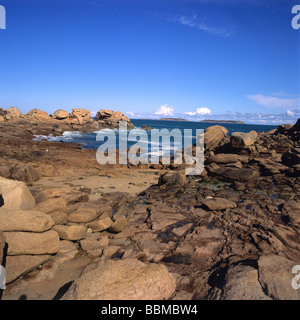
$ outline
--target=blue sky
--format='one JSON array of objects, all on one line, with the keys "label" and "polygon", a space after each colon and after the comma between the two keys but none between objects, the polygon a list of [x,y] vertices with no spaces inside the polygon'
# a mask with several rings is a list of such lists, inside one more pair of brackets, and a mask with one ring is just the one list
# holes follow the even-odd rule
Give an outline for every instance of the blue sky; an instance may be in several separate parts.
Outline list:
[{"label": "blue sky", "polygon": [[94,113],[103,108],[119,110],[131,118],[181,117],[192,120],[205,119],[221,119],[242,120],[249,123],[294,123],[300,115],[300,66],[299,62],[300,30],[294,30],[290,24],[294,15],[290,12],[297,1],[290,0],[91,0],[0,0],[0,4],[6,8],[7,30],[0,30],[0,107],[17,106],[24,114],[35,107],[51,113],[60,108],[70,111],[74,108],[86,108]]}]

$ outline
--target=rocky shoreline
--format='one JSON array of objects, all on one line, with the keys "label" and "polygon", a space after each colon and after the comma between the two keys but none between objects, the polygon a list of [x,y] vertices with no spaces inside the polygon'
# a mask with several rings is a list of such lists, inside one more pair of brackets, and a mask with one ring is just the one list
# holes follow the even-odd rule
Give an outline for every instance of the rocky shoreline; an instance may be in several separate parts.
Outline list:
[{"label": "rocky shoreline", "polygon": [[[201,176],[186,177],[184,173],[185,165],[173,165],[101,166],[97,163],[94,150],[83,150],[76,144],[31,140],[34,134],[60,133],[65,130],[95,131],[96,127],[115,127],[121,119],[127,121],[122,114],[108,110],[99,112],[94,121],[86,111],[73,111],[68,115],[60,111],[44,120],[41,112],[35,111],[22,116],[14,109],[9,112],[0,109],[0,158],[0,183],[2,198],[0,213],[0,258],[6,270],[7,284],[1,299],[18,299],[22,296],[32,299],[60,299],[69,300],[102,299],[241,300],[300,299],[299,291],[292,288],[292,267],[300,264],[299,244],[300,236],[300,119],[295,125],[283,125],[267,133],[234,133],[229,137],[226,128],[216,125],[205,129],[205,169]],[[116,189],[121,175],[125,177],[119,190],[99,185],[99,179],[110,179]]]}]

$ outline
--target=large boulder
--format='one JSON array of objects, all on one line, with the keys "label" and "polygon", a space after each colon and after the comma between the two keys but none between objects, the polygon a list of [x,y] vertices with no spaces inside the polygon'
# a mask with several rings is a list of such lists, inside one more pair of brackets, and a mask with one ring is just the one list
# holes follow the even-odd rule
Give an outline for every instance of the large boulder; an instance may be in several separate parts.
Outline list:
[{"label": "large boulder", "polygon": [[83,125],[87,123],[92,121],[90,111],[85,109],[79,108],[74,108],[70,114],[69,115],[69,120],[71,124],[79,125]]},{"label": "large boulder", "polygon": [[228,134],[228,130],[224,127],[217,125],[213,126],[212,126],[205,129],[204,134],[204,141],[205,149],[207,150],[211,150],[218,146]]},{"label": "large boulder", "polygon": [[267,295],[276,300],[300,300],[300,292],[298,288],[293,288],[292,284],[293,278],[297,275],[292,273],[294,266],[299,265],[299,263],[277,255],[266,255],[268,256],[263,256],[258,260],[259,274],[259,281]]},{"label": "large boulder", "polygon": [[272,300],[271,298],[265,295],[260,284],[258,280],[258,270],[250,266],[240,264],[230,267],[226,275],[225,279],[226,283],[223,289],[222,300]]},{"label": "large boulder", "polygon": [[24,182],[17,181],[4,178],[0,176],[0,188],[4,202],[4,204],[2,208],[10,210],[31,210],[35,207],[36,203],[34,198],[27,187]]},{"label": "large boulder", "polygon": [[96,117],[97,121],[104,124],[111,126],[116,127],[118,126],[120,121],[124,121],[127,122],[127,128],[130,129],[134,127],[129,118],[119,111],[114,112],[113,110],[107,110],[101,109],[101,110],[97,112]]},{"label": "large boulder", "polygon": [[24,114],[17,108],[15,107],[11,107],[6,110],[7,112],[6,119],[7,121],[12,120],[17,120],[23,118],[24,118]]},{"label": "large boulder", "polygon": [[175,278],[170,274],[165,266],[152,263],[147,264],[135,259],[123,259],[121,260],[109,260],[90,265],[84,270],[79,278],[74,281],[67,293],[63,296],[62,300],[159,300],[168,299],[174,293],[176,285]]},{"label": "large boulder", "polygon": [[33,167],[31,163],[24,163],[20,161],[13,159],[1,159],[0,170],[0,176],[4,177],[5,178],[9,178],[15,180],[23,181],[30,185],[39,180],[41,177],[38,171]]},{"label": "large boulder", "polygon": [[59,109],[55,111],[54,114],[54,118],[58,120],[62,120],[67,118],[69,114],[67,111],[60,109]]},{"label": "large boulder", "polygon": [[257,133],[254,131],[252,131],[248,133],[240,132],[236,132],[232,133],[230,142],[233,148],[245,148],[249,147],[255,143],[257,137]]},{"label": "large boulder", "polygon": [[48,114],[47,112],[37,109],[31,109],[26,115],[29,120],[45,122],[45,121],[49,121],[51,119]]},{"label": "large boulder", "polygon": [[15,280],[24,274],[30,271],[44,263],[49,260],[52,256],[53,255],[48,255],[42,254],[44,255],[25,255],[11,256],[7,256],[6,261],[6,282],[7,284]]},{"label": "large boulder", "polygon": [[98,218],[99,214],[99,210],[97,208],[87,207],[79,207],[78,209],[68,215],[68,221],[78,223],[85,223],[90,222]]},{"label": "large boulder", "polygon": [[25,232],[4,232],[5,237],[8,244],[8,250],[7,255],[28,255],[53,254],[58,252],[60,245],[59,237],[57,232],[53,230],[49,230],[41,233]]},{"label": "large boulder", "polygon": [[88,223],[88,227],[92,229],[93,232],[100,232],[105,230],[112,226],[113,222],[109,216],[103,215],[101,216],[97,220],[91,221],[93,222]]},{"label": "large boulder", "polygon": [[84,238],[85,238],[86,234],[86,227],[85,227],[81,225],[70,225],[72,226],[64,225],[56,225],[53,229],[57,232],[61,239],[66,240],[72,240],[70,241],[80,240]]},{"label": "large boulder", "polygon": [[293,125],[290,129],[291,132],[296,132],[300,131],[300,118],[299,118],[294,126]]},{"label": "large boulder", "polygon": [[39,180],[41,177],[37,170],[29,163],[25,164],[25,163],[20,162],[17,164],[12,168],[11,169],[10,174],[10,178],[16,180],[23,181],[30,185]]},{"label": "large boulder", "polygon": [[67,203],[65,199],[61,198],[49,198],[38,203],[35,209],[37,211],[41,211],[49,215],[53,220],[55,224],[63,224],[67,222],[68,211],[67,208]]},{"label": "large boulder", "polygon": [[7,109],[4,109],[0,108],[0,116],[2,119],[2,121],[14,121],[19,120],[23,118],[25,118],[24,117],[23,113],[17,108],[15,107],[11,107]]},{"label": "large boulder", "polygon": [[292,148],[292,149],[288,151],[282,155],[282,163],[288,166],[291,166],[300,164],[300,148]]},{"label": "large boulder", "polygon": [[52,218],[48,215],[44,213],[36,211],[14,210],[7,210],[0,207],[0,219],[1,223],[0,228],[1,231],[13,231],[36,232],[43,232],[50,229],[54,226],[54,222]]},{"label": "large boulder", "polygon": [[186,184],[187,182],[186,178],[185,171],[175,171],[177,172],[168,171],[160,176],[158,182],[159,185],[165,185],[163,184],[174,185],[180,185],[182,186]]},{"label": "large boulder", "polygon": [[289,124],[282,124],[277,127],[277,133],[282,134],[287,134],[289,130],[293,127],[293,125],[288,123]]}]

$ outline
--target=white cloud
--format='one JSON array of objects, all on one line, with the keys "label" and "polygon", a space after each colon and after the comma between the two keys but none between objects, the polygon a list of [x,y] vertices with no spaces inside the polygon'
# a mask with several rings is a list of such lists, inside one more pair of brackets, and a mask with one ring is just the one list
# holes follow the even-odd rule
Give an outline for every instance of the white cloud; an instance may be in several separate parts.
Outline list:
[{"label": "white cloud", "polygon": [[185,115],[193,116],[196,115],[196,112],[185,112]]},{"label": "white cloud", "polygon": [[286,113],[287,116],[294,117],[295,115],[295,113],[293,111],[289,110],[287,110]]},{"label": "white cloud", "polygon": [[300,100],[299,102],[299,98],[296,98],[290,99],[271,96],[266,96],[261,94],[258,94],[254,95],[248,95],[247,97],[252,100],[258,104],[268,108],[281,108],[279,107],[293,108],[299,106]]},{"label": "white cloud", "polygon": [[179,23],[182,25],[193,28],[195,28],[201,31],[208,33],[225,37],[229,37],[232,33],[224,29],[225,28],[214,27],[206,23],[196,15],[194,15],[190,17],[182,16],[176,16],[169,19],[169,21]]},{"label": "white cloud", "polygon": [[197,108],[196,111],[192,112],[185,112],[185,114],[190,116],[199,115],[210,115],[212,112],[209,108],[205,107],[200,107],[202,108]]},{"label": "white cloud", "polygon": [[196,109],[196,113],[199,115],[207,115],[211,114],[211,110],[210,109],[206,107],[201,107],[203,108],[198,108]]},{"label": "white cloud", "polygon": [[172,116],[174,112],[174,109],[172,107],[168,107],[168,106],[166,103],[165,105],[161,105],[161,106],[158,110],[154,112],[155,115]]},{"label": "white cloud", "polygon": [[134,111],[127,111],[126,113],[129,117],[134,118],[135,114]]}]

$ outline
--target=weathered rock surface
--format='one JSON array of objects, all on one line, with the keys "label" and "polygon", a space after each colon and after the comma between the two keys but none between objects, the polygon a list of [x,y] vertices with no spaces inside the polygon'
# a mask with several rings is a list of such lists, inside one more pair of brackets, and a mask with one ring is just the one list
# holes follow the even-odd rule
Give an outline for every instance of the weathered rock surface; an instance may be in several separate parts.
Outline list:
[{"label": "weathered rock surface", "polygon": [[245,148],[250,146],[253,145],[256,140],[257,136],[257,133],[254,131],[252,131],[248,133],[238,132],[236,132],[232,133],[230,142],[233,148]]},{"label": "weathered rock surface", "polygon": [[236,207],[237,206],[236,203],[230,200],[222,198],[216,198],[212,199],[207,199],[202,202],[202,205],[209,210],[214,211],[221,211],[229,208],[231,209]]},{"label": "weathered rock surface", "polygon": [[179,171],[175,172],[167,172],[163,174],[159,177],[158,184],[163,185],[163,184],[174,185],[184,185],[186,182],[186,178],[185,171]]},{"label": "weathered rock surface", "polygon": [[92,250],[100,249],[102,246],[100,240],[99,242],[97,238],[89,238],[81,240],[80,241],[80,245],[83,250],[88,252]]},{"label": "weathered rock surface", "polygon": [[125,121],[127,124],[127,128],[130,129],[131,129],[135,126],[131,123],[130,119],[123,114],[119,111],[115,112],[112,110],[107,110],[101,109],[101,110],[97,112],[96,117],[97,121],[106,125],[108,125],[114,127],[118,127],[120,121]]},{"label": "weathered rock surface", "polygon": [[54,166],[50,164],[39,164],[35,163],[34,165],[33,163],[33,167],[40,177],[51,177],[55,176],[57,172]]},{"label": "weathered rock surface", "polygon": [[257,180],[259,176],[259,172],[253,169],[249,168],[242,168],[224,167],[220,167],[209,171],[214,175],[216,175],[226,180],[233,181],[246,182],[253,181]]},{"label": "weathered rock surface", "polygon": [[282,155],[282,163],[289,166],[296,165],[300,164],[300,148],[292,148],[292,149]]},{"label": "weathered rock surface", "polygon": [[185,220],[186,217],[173,208],[172,207],[164,206],[163,203],[160,207],[160,205],[155,205],[149,208],[150,213],[149,217],[147,221],[150,225],[152,230],[155,231],[162,230],[169,226],[174,224],[180,221]]},{"label": "weathered rock surface", "polygon": [[217,125],[209,127],[204,131],[204,144],[206,149],[209,150],[210,150],[218,146],[227,135],[228,134],[228,130],[225,128],[221,126]]},{"label": "weathered rock surface", "polygon": [[24,182],[21,182],[0,177],[0,185],[2,196],[4,200],[4,204],[2,208],[9,210],[29,210],[34,209],[36,203],[34,198],[28,189]]},{"label": "weathered rock surface", "polygon": [[0,219],[1,223],[0,228],[1,231],[11,231],[42,232],[46,231],[50,229],[54,226],[54,222],[52,218],[48,215],[44,213],[37,211],[13,210],[7,210],[0,207]]},{"label": "weathered rock surface", "polygon": [[83,226],[79,226],[71,225],[73,226],[63,225],[55,225],[53,229],[54,230],[56,231],[61,239],[68,240],[79,240],[85,238],[86,234],[86,228]]},{"label": "weathered rock surface", "polygon": [[31,163],[25,163],[20,161],[14,160],[10,160],[0,159],[0,174],[2,177],[25,182],[30,185],[37,181],[41,178],[41,176],[37,170],[35,169]]},{"label": "weathered rock surface", "polygon": [[47,112],[37,109],[31,109],[26,115],[27,118],[29,118],[29,120],[38,121],[49,121],[50,119],[49,114],[48,116]]},{"label": "weathered rock surface", "polygon": [[296,274],[291,273],[294,266],[298,265],[298,263],[289,259],[280,256],[274,255],[266,255],[268,256],[263,256],[258,260],[259,272],[259,280],[263,288],[267,295],[277,300],[300,300],[300,292],[292,287],[292,281]]},{"label": "weathered rock surface", "polygon": [[36,207],[35,206],[35,210],[43,212],[49,215],[53,220],[55,224],[63,224],[67,222],[68,211],[67,208],[67,203],[65,199],[61,198],[49,198],[38,203]]},{"label": "weathered rock surface", "polygon": [[174,277],[170,274],[165,266],[154,264],[147,264],[137,260],[131,259],[126,259],[122,260],[112,260],[91,265],[86,268],[81,275],[71,286],[67,293],[63,296],[62,300],[159,300],[168,299],[174,293],[176,284]]},{"label": "weathered rock surface", "polygon": [[95,220],[99,215],[100,213],[100,208],[95,206],[81,206],[76,210],[68,215],[68,221],[72,222],[85,223]]},{"label": "weathered rock surface", "polygon": [[31,255],[52,254],[57,253],[60,247],[59,237],[56,231],[51,230],[44,232],[40,233],[26,232],[4,232],[5,237],[8,244],[8,248],[7,255],[22,255],[26,254]]},{"label": "weathered rock surface", "polygon": [[283,213],[285,213],[289,218],[292,223],[296,226],[300,226],[300,201],[290,200],[286,202],[285,202],[283,206]]},{"label": "weathered rock surface", "polygon": [[67,118],[69,114],[67,111],[60,109],[59,109],[55,111],[54,114],[55,118],[59,120],[62,120]]},{"label": "weathered rock surface", "polygon": [[28,272],[41,265],[50,259],[53,256],[44,254],[42,255],[23,255],[11,256],[7,256],[6,263],[6,282],[9,283],[15,280],[24,274]]},{"label": "weathered rock surface", "polygon": [[88,222],[88,227],[92,229],[93,232],[98,232],[103,231],[107,229],[112,226],[113,222],[110,217],[105,216],[101,216],[100,218],[89,223]]},{"label": "weathered rock surface", "polygon": [[24,117],[23,113],[17,108],[15,107],[11,107],[7,109],[6,110],[1,108],[0,109],[0,116],[3,120],[4,121],[17,121],[23,118],[25,118]]},{"label": "weathered rock surface", "polygon": [[[64,262],[73,259],[78,252],[75,244],[70,241],[64,240],[60,242],[60,248],[57,254],[53,256],[49,255],[36,255],[12,256],[8,256],[9,262],[8,271],[7,269],[9,280],[14,281],[10,279],[16,278],[16,281],[13,282],[12,286],[8,286],[6,291],[7,293],[8,290],[9,294],[14,294],[23,289],[29,287],[34,284],[46,280],[48,284],[53,280],[57,272],[58,267]],[[25,275],[23,278],[17,278],[21,275]]]},{"label": "weathered rock surface", "polygon": [[237,265],[229,269],[226,275],[226,283],[223,289],[222,300],[273,300],[264,293],[258,279],[258,270],[250,266],[244,265]]},{"label": "weathered rock surface", "polygon": [[124,216],[114,221],[112,225],[108,228],[108,231],[115,233],[116,233],[120,232],[126,228],[127,222],[127,218]]},{"label": "weathered rock surface", "polygon": [[73,204],[79,202],[84,202],[88,201],[89,198],[87,194],[70,187],[59,187],[57,188],[48,188],[47,190],[43,190],[37,193],[35,196],[36,203],[38,204],[43,201],[50,199],[56,199],[60,198],[65,200],[67,205]]},{"label": "weathered rock surface", "polygon": [[235,163],[240,161],[246,163],[248,162],[248,157],[246,156],[235,154],[227,154],[219,153],[221,154],[217,154],[210,157],[206,160],[206,164],[216,163],[217,164],[222,164]]},{"label": "weathered rock surface", "polygon": [[144,130],[149,131],[153,129],[151,126],[146,125],[142,125],[141,128]]},{"label": "weathered rock surface", "polygon": [[69,115],[69,120],[71,124],[82,125],[87,124],[85,123],[90,122],[92,121],[91,116],[91,114],[89,110],[77,108],[74,108],[70,114]]}]

